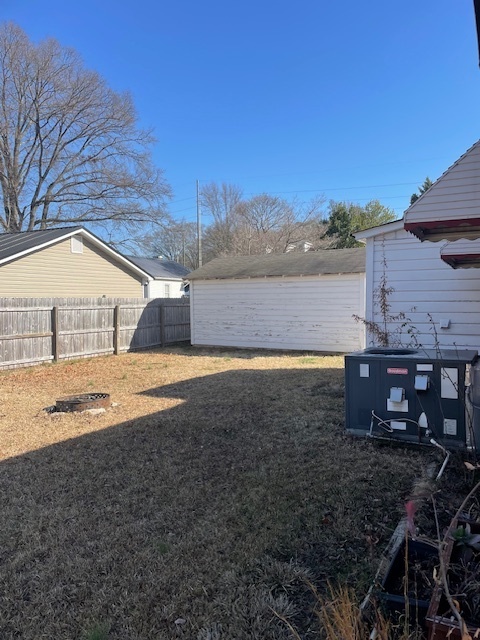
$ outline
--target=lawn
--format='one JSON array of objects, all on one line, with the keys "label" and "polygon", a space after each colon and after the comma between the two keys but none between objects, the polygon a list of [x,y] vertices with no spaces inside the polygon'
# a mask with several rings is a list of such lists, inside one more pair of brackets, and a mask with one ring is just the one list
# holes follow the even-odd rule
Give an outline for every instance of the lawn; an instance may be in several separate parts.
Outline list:
[{"label": "lawn", "polygon": [[[274,612],[288,620],[304,639],[320,637],[317,618],[312,614],[313,597],[305,578],[324,593],[328,581],[347,581],[362,593],[374,574],[378,559],[401,515],[412,484],[435,454],[386,448],[346,437],[343,430],[343,358],[228,350],[173,348],[167,350],[85,360],[0,373],[0,495],[2,514],[0,529],[0,638],[30,640],[114,639],[125,640],[184,638],[201,640],[284,639],[293,637],[286,624]],[[49,413],[43,410],[62,396],[82,392],[110,392],[114,406],[102,415]]]}]

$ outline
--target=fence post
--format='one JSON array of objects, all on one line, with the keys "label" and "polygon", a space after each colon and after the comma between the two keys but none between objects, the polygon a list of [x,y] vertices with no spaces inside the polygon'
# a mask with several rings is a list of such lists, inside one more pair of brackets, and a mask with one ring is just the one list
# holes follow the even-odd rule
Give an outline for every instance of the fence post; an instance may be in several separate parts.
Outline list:
[{"label": "fence post", "polygon": [[58,347],[58,307],[53,305],[52,310],[51,320],[52,342],[52,353],[54,362],[58,362],[59,358]]},{"label": "fence post", "polygon": [[113,336],[114,348],[114,354],[119,356],[120,348],[120,305],[115,305],[114,310],[114,332]]},{"label": "fence post", "polygon": [[165,347],[165,306],[162,304],[160,307],[160,341],[161,347]]}]

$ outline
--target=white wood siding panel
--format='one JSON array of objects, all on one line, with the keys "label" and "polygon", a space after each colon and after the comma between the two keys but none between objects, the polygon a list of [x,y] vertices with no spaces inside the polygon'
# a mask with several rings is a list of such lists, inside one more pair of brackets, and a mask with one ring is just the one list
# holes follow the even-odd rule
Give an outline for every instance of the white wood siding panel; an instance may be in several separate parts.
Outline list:
[{"label": "white wood siding panel", "polygon": [[441,251],[441,255],[449,256],[450,255],[459,255],[480,254],[480,240],[471,240],[463,239],[453,242],[449,242],[444,245]]},{"label": "white wood siding panel", "polygon": [[[414,332],[418,341],[425,347],[432,347],[437,340],[441,347],[453,347],[479,349],[480,345],[480,269],[455,270],[442,261],[440,255],[444,243],[421,242],[405,230],[370,238],[367,242],[374,248],[373,272],[367,272],[367,279],[372,292],[378,288],[383,271],[384,260],[386,260],[387,286],[394,288],[388,300],[391,304],[390,314],[394,315],[402,312],[406,314],[408,321],[403,333],[402,341],[404,345],[409,344],[411,337],[407,333],[408,327]],[[380,323],[382,318],[377,305],[373,302],[367,303],[368,318]],[[449,329],[440,329],[440,319],[450,319]],[[400,323],[390,322],[389,328],[392,333]],[[367,344],[373,344],[372,336],[367,336]]]},{"label": "white wood siding panel", "polygon": [[192,331],[192,344],[323,351],[328,352],[346,352],[362,348],[364,344],[364,327],[353,320],[353,313],[362,316],[364,312],[364,274],[294,278],[269,278],[261,279],[192,281],[191,287]]}]

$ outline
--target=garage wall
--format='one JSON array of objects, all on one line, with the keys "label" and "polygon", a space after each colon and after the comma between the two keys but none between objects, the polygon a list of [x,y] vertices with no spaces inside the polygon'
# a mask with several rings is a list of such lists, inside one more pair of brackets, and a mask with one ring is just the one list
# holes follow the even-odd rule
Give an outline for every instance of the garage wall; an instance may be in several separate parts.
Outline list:
[{"label": "garage wall", "polygon": [[323,351],[328,352],[350,352],[364,347],[364,326],[352,320],[353,313],[364,317],[365,283],[365,274],[340,275],[275,278],[258,278],[231,280],[192,280],[190,289],[192,345],[201,345]]}]

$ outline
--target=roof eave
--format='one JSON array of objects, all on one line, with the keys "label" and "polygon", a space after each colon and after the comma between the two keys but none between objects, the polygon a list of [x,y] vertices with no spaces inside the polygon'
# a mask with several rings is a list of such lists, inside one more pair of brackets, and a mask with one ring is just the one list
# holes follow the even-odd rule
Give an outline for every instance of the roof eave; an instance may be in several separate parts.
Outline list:
[{"label": "roof eave", "polygon": [[476,240],[480,238],[480,218],[465,218],[454,220],[445,220],[405,222],[404,226],[405,230],[410,232],[423,242],[426,240],[434,242],[443,241],[454,241],[462,239]]},{"label": "roof eave", "polygon": [[304,273],[288,274],[273,274],[251,275],[231,275],[223,276],[219,275],[215,276],[196,276],[190,279],[187,277],[184,281],[191,281],[230,280],[246,280],[261,279],[284,278],[295,278],[318,277],[336,275],[361,274],[365,273],[365,269],[360,270],[347,270],[327,272]]},{"label": "roof eave", "polygon": [[171,276],[173,277],[165,276],[152,276],[153,281],[168,281],[183,282],[185,278],[181,277],[177,277]]},{"label": "roof eave", "polygon": [[480,254],[471,253],[473,254],[442,254],[441,258],[443,261],[454,269],[463,268],[480,268]]},{"label": "roof eave", "polygon": [[35,246],[16,253],[6,257],[0,260],[0,266],[7,263],[25,256],[29,254],[48,247],[81,232],[81,228],[75,228],[70,231],[66,232],[60,236],[58,236],[48,241]]},{"label": "roof eave", "polygon": [[101,248],[108,254],[116,260],[148,281],[152,281],[152,277],[146,272],[120,253],[113,249],[99,238],[92,233],[85,229],[82,228],[75,233],[87,236],[92,243]]},{"label": "roof eave", "polygon": [[76,228],[66,230],[65,233],[53,239],[7,257],[0,261],[0,266],[19,259],[37,251],[42,250],[76,235],[80,235],[88,238],[91,243],[100,248],[106,253],[135,273],[148,281],[152,279],[150,275],[130,261],[121,254],[110,247],[96,236],[84,228]]},{"label": "roof eave", "polygon": [[352,234],[355,239],[359,241],[366,241],[367,239],[388,233],[404,229],[404,223],[403,218],[398,220],[397,220],[374,227],[356,232]]}]

